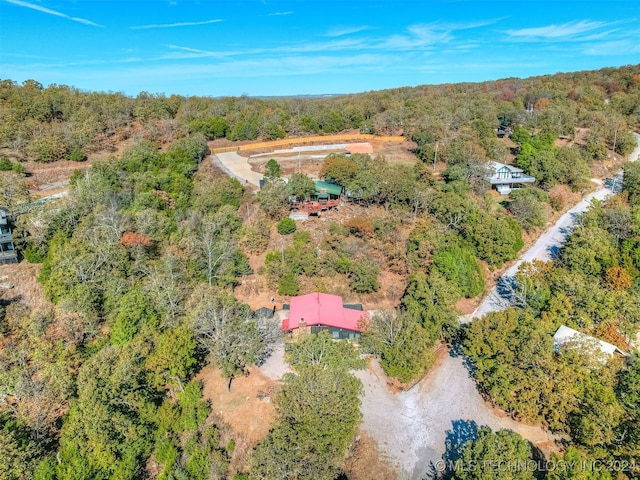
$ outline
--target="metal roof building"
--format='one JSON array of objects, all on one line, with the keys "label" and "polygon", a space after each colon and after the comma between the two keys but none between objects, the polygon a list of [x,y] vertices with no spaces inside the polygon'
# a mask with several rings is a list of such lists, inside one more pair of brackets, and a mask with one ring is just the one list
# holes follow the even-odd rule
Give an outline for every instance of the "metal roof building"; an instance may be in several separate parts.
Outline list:
[{"label": "metal roof building", "polygon": [[340,296],[321,293],[317,292],[291,298],[289,316],[282,321],[282,330],[287,332],[301,328],[311,327],[312,332],[324,328],[329,330],[335,338],[356,338],[360,331],[360,322],[366,314],[361,310],[345,307]]},{"label": "metal roof building", "polygon": [[569,343],[574,345],[579,348],[584,348],[588,349],[592,348],[596,348],[609,357],[612,357],[616,352],[624,356],[628,355],[615,345],[585,334],[564,325],[561,325],[554,335],[554,347],[557,352],[564,346]]}]

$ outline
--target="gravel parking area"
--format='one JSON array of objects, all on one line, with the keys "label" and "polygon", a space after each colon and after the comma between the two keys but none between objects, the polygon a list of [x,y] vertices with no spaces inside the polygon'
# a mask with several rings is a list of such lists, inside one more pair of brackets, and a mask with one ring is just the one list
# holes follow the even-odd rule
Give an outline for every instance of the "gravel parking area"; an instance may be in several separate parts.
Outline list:
[{"label": "gravel parking area", "polygon": [[453,356],[445,352],[439,363],[428,376],[408,391],[394,394],[387,387],[384,374],[377,361],[372,361],[370,369],[356,373],[363,383],[365,391],[362,401],[363,423],[360,428],[376,439],[381,450],[389,462],[397,468],[399,480],[422,479],[427,474],[439,467],[448,441],[463,442],[470,426],[488,426],[495,430],[506,429],[515,431],[544,451],[554,445],[554,437],[541,428],[522,424],[496,411],[482,398],[461,356]]}]

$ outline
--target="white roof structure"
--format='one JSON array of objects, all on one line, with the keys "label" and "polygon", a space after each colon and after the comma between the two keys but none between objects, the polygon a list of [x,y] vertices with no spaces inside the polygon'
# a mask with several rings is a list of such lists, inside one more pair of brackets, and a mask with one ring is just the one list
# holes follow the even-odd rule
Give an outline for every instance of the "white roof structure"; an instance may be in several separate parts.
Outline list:
[{"label": "white roof structure", "polygon": [[587,349],[598,348],[602,353],[612,357],[616,351],[617,352],[625,357],[627,354],[614,345],[578,331],[564,325],[561,325],[554,335],[554,346],[557,352],[564,345],[570,342],[579,348],[586,347]]}]

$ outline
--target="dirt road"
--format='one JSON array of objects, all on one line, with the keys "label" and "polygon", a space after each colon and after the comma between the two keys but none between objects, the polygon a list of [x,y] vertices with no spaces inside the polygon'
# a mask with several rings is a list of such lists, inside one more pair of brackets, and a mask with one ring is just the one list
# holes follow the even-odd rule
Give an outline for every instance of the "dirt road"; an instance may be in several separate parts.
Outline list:
[{"label": "dirt road", "polygon": [[495,430],[506,429],[515,431],[542,449],[554,443],[554,437],[543,429],[518,423],[505,415],[500,415],[485,403],[468,371],[461,356],[453,356],[445,353],[442,363],[417,385],[409,391],[392,394],[387,388],[384,375],[377,362],[373,362],[371,369],[355,373],[363,383],[365,391],[361,409],[365,418],[361,428],[375,438],[390,464],[395,466],[399,480],[421,479],[434,469],[441,468],[447,442],[459,443],[471,437],[476,428],[485,425]]},{"label": "dirt road", "polygon": [[[542,428],[521,424],[497,412],[485,403],[461,357],[447,355],[429,375],[411,390],[393,395],[387,388],[380,368],[374,363],[372,369],[356,373],[365,386],[362,408],[364,418],[362,428],[377,440],[384,453],[397,469],[400,480],[421,478],[434,467],[440,464],[447,442],[462,442],[472,434],[474,426],[486,425],[495,430],[504,428],[515,431],[544,451],[549,451],[554,444],[554,437]],[[521,261],[530,261],[535,258],[548,260],[565,241],[573,226],[576,216],[585,211],[592,199],[605,199],[612,191],[603,186],[569,211],[535,243],[505,275],[513,277]],[[482,303],[473,316],[479,316],[488,312],[504,308],[504,302],[490,296]],[[640,135],[635,134],[639,145],[629,157],[634,162],[640,154]]]},{"label": "dirt road", "polygon": [[[518,269],[523,262],[530,262],[535,259],[546,261],[552,259],[566,241],[572,230],[578,216],[587,210],[592,200],[604,200],[613,193],[610,185],[594,180],[600,185],[599,189],[586,197],[579,203],[560,217],[556,223],[540,236],[534,245],[520,257],[516,263],[506,271],[496,286],[472,314],[461,318],[461,323],[466,323],[473,318],[480,317],[490,312],[504,309],[508,304],[508,291],[504,292],[504,287],[512,282]],[[637,145],[629,157],[630,162],[638,160],[640,153],[640,135],[635,133]]]},{"label": "dirt road", "polygon": [[[515,431],[547,453],[554,447],[554,436],[544,429],[519,423],[500,413],[487,404],[477,390],[476,384],[464,363],[464,357],[445,354],[430,374],[409,391],[393,394],[387,389],[386,379],[377,361],[373,361],[370,368],[356,373],[363,383],[364,391],[362,402],[363,423],[361,428],[377,441],[384,457],[397,471],[399,480],[421,479],[435,468],[442,466],[442,457],[448,443],[460,444],[472,436],[475,428],[486,425],[494,429],[507,429]],[[592,198],[603,199],[612,192],[604,187],[589,196],[565,215],[535,243],[505,275],[514,275],[520,262],[535,259],[548,259],[566,239],[575,220],[575,216],[586,209]],[[475,312],[474,317],[505,307],[502,302],[488,296]],[[267,361],[266,372],[274,377],[281,376],[286,369],[281,355]],[[640,136],[636,135],[639,145],[631,156],[631,160],[637,159],[640,152]]]}]

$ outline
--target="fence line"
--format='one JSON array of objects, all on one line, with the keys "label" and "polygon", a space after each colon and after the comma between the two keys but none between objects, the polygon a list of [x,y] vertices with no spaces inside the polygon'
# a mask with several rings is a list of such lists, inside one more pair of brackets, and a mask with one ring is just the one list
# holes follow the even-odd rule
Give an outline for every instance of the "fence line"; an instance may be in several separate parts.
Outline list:
[{"label": "fence line", "polygon": [[328,142],[346,140],[376,140],[386,142],[404,142],[407,138],[400,136],[378,136],[371,134],[341,134],[337,135],[317,136],[298,138],[294,138],[263,142],[258,142],[236,146],[215,148],[211,150],[213,154],[264,148],[276,147],[317,142]]}]

